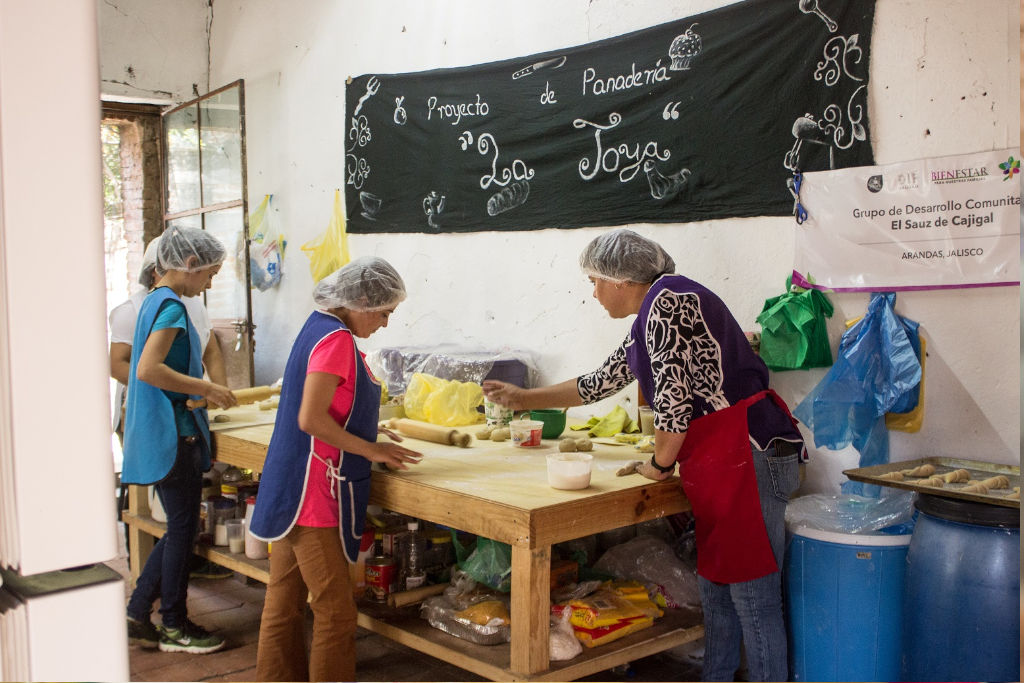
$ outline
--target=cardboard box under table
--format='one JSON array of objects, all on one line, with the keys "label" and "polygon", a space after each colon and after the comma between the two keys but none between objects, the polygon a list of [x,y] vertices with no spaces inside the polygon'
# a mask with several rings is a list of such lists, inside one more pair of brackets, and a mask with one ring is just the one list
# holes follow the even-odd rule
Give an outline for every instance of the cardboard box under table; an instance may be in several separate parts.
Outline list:
[{"label": "cardboard box under table", "polygon": [[[594,648],[567,662],[549,662],[549,634],[551,545],[690,509],[676,477],[656,483],[636,475],[617,477],[615,471],[638,456],[632,447],[595,444],[591,487],[580,490],[557,490],[548,486],[545,455],[557,450],[557,440],[545,440],[540,448],[520,448],[509,443],[473,440],[467,449],[408,438],[402,443],[424,454],[422,462],[402,472],[373,471],[370,502],[391,510],[508,543],[512,550],[511,643],[487,646],[464,641],[433,628],[418,615],[418,605],[393,609],[376,603],[360,602],[359,626],[493,680],[573,680],[703,637],[701,615],[683,610],[670,610],[651,627],[603,647]],[[260,471],[273,426],[266,424],[219,430],[219,460]],[[267,572],[243,567],[241,573],[266,581]],[[472,434],[479,427],[459,428]]]}]

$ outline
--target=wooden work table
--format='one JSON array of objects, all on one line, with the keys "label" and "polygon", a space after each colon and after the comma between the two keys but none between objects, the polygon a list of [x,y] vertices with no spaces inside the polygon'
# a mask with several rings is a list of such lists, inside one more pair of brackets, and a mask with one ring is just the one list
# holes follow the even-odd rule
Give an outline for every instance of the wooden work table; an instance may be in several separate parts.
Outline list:
[{"label": "wooden work table", "polygon": [[[616,477],[618,468],[640,457],[632,447],[595,444],[591,487],[574,491],[553,489],[547,484],[546,454],[558,451],[556,440],[545,440],[540,447],[524,449],[507,442],[474,441],[468,449],[405,438],[404,445],[425,455],[422,461],[405,472],[373,471],[370,503],[411,516],[505,542],[511,546],[512,562],[511,644],[482,647],[439,631],[417,616],[417,608],[391,609],[372,603],[360,603],[359,625],[492,680],[573,680],[700,638],[704,633],[699,614],[671,609],[651,627],[604,646],[596,647],[567,662],[549,662],[550,564],[553,544],[688,510],[689,506],[676,477],[656,483],[636,475]],[[218,431],[218,460],[241,467],[261,470],[273,424],[241,426]],[[160,536],[160,526],[148,519],[143,497],[132,491],[130,511],[124,515],[132,533],[132,574],[136,577],[153,539],[136,538],[140,532]],[[209,547],[204,554],[219,563],[266,582],[269,572],[267,561],[254,561]],[[460,428],[473,433],[478,427]]]}]

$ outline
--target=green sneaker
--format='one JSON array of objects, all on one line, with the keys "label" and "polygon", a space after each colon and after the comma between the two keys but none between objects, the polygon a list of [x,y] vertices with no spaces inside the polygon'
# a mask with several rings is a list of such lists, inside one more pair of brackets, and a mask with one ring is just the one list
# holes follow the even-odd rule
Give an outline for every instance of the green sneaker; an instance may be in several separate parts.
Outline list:
[{"label": "green sneaker", "polygon": [[159,649],[164,652],[184,652],[194,654],[206,654],[218,651],[225,646],[225,641],[220,637],[210,633],[187,619],[184,628],[167,628],[161,625],[160,632]]},{"label": "green sneaker", "polygon": [[154,649],[158,647],[161,638],[161,634],[148,618],[144,621],[138,620],[131,617],[127,617],[127,623],[128,639],[130,644],[139,646],[146,649]]},{"label": "green sneaker", "polygon": [[190,571],[189,578],[224,579],[233,577],[234,572],[227,568],[209,561],[205,561],[200,565]]}]

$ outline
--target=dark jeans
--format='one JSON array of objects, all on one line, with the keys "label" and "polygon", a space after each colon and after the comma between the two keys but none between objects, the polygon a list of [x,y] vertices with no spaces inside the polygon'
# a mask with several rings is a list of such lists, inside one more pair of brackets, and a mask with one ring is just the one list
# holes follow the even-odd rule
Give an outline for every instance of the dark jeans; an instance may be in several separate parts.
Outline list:
[{"label": "dark jeans", "polygon": [[168,476],[155,486],[167,517],[167,531],[154,547],[138,579],[127,608],[127,616],[140,620],[147,620],[157,597],[161,602],[160,611],[163,625],[168,628],[181,628],[185,623],[189,562],[195,537],[198,530],[199,510],[202,488],[202,474],[200,470],[201,442],[195,440],[190,444],[186,438],[179,438],[177,458]]}]

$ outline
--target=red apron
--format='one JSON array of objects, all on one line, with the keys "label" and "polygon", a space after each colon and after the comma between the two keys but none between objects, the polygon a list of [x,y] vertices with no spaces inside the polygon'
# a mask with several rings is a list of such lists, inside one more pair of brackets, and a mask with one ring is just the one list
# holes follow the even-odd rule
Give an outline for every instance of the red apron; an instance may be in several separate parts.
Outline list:
[{"label": "red apron", "polygon": [[782,399],[769,388],[730,406],[692,421],[677,459],[680,463],[680,476],[683,489],[692,506],[695,522],[697,550],[697,571],[700,576],[717,583],[736,583],[756,579],[778,570],[764,523],[751,449],[747,417],[747,407],[769,395],[788,415],[789,411]]}]

